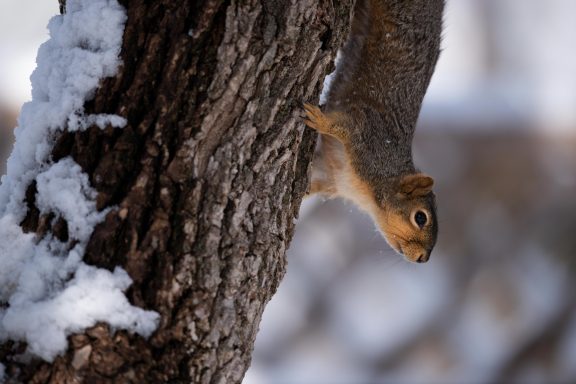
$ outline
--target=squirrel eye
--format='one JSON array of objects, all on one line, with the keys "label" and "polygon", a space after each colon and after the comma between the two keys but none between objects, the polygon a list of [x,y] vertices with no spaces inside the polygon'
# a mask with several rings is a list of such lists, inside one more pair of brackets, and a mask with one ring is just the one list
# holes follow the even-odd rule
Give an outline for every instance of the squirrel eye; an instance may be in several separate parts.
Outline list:
[{"label": "squirrel eye", "polygon": [[418,211],[415,213],[414,220],[420,229],[421,228],[422,228],[426,225],[427,221],[427,216],[424,212],[420,211]]}]

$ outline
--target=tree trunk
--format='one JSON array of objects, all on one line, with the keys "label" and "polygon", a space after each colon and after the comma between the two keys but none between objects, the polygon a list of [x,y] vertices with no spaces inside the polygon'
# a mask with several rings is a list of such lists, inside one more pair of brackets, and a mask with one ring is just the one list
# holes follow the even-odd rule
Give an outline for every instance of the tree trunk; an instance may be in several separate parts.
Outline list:
[{"label": "tree trunk", "polygon": [[[285,272],[285,252],[293,233],[294,221],[308,182],[308,170],[315,142],[314,133],[305,129],[299,117],[301,101],[315,101],[336,50],[346,36],[352,2],[267,0],[255,1],[162,1],[123,0],[128,15],[121,54],[123,65],[116,77],[104,80],[94,98],[84,106],[87,113],[117,114],[127,119],[128,125],[122,129],[92,127],[82,132],[65,132],[58,138],[52,154],[54,162],[69,155],[85,170],[98,194],[98,209],[114,207],[92,235],[83,260],[90,264],[112,270],[116,266],[122,266],[134,280],[127,297],[135,305],[156,311],[162,316],[158,330],[148,339],[101,324],[70,337],[68,351],[51,363],[36,360],[24,362],[11,359],[23,346],[7,342],[0,348],[0,359],[5,366],[9,382],[44,383],[112,382],[125,383],[239,383],[249,365],[252,348],[263,310]],[[29,211],[22,225],[28,231],[67,237],[67,225],[61,220],[50,226],[35,207],[33,184],[29,186],[27,197]]]}]

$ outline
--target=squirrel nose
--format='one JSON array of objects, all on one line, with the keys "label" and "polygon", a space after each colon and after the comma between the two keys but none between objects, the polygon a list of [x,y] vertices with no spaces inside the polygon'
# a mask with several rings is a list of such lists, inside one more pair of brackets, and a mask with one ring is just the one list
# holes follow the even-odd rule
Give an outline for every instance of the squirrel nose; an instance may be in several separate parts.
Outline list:
[{"label": "squirrel nose", "polygon": [[424,263],[428,261],[430,256],[430,252],[429,251],[425,251],[421,253],[416,260],[417,263]]}]

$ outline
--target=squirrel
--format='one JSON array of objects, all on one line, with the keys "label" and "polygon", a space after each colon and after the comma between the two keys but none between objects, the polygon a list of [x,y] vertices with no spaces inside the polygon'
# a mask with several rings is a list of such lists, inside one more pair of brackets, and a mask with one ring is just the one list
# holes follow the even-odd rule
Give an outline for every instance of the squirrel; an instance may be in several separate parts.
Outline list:
[{"label": "squirrel", "polygon": [[431,177],[420,172],[414,167],[411,146],[417,120],[423,99],[440,53],[444,0],[357,0],[354,8],[350,33],[341,53],[323,110],[308,103],[304,104],[305,124],[321,134],[321,140],[312,162],[312,176],[308,193],[347,198],[370,214],[391,247],[409,261],[421,263],[428,261],[438,236],[435,196],[432,190],[434,182]]}]

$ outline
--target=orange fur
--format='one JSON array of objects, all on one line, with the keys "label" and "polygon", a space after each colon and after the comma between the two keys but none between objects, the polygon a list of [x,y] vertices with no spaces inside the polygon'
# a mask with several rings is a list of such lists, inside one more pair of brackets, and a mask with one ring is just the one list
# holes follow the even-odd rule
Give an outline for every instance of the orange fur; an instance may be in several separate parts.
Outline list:
[{"label": "orange fur", "polygon": [[426,262],[436,243],[438,224],[432,178],[417,171],[413,164],[411,145],[421,105],[440,52],[440,40],[444,0],[356,0],[348,42],[341,49],[342,55],[329,90],[324,112],[317,106],[305,103],[306,125],[321,134],[321,143],[312,163],[312,180],[309,193],[322,193],[330,197],[343,197],[351,200],[371,215],[390,245],[410,261]]},{"label": "orange fur", "polygon": [[[409,260],[415,262],[421,257],[429,258],[429,251],[427,251],[426,246],[429,242],[429,236],[427,232],[417,230],[403,215],[392,209],[382,208],[377,214],[375,220],[381,229],[390,245],[398,252],[402,254]],[[412,209],[423,209],[425,208],[416,206]]]},{"label": "orange fur", "polygon": [[[342,197],[352,201],[362,209],[371,215],[388,242],[396,251],[402,254],[410,261],[415,262],[422,257],[425,262],[429,256],[427,246],[431,240],[429,233],[418,229],[400,212],[392,207],[377,203],[373,189],[366,181],[362,180],[354,170],[351,161],[344,145],[332,136],[321,135],[320,148],[314,159],[310,194],[320,193],[332,197]],[[416,174],[403,177],[398,185],[399,193],[404,193],[403,202],[413,210],[426,210],[426,206],[418,199],[422,188],[427,189],[432,187],[428,176],[421,174]]]},{"label": "orange fur", "polygon": [[304,108],[307,119],[304,121],[306,125],[322,134],[332,136],[340,140],[341,142],[346,143],[349,139],[349,133],[347,129],[344,129],[342,125],[343,115],[337,112],[333,112],[326,114],[321,111],[319,107],[306,103],[305,102]]},{"label": "orange fur", "polygon": [[413,165],[411,144],[421,104],[439,54],[444,0],[418,0],[402,1],[356,0],[349,39],[342,49],[342,55],[329,91],[324,113],[317,105],[305,104],[306,125],[321,134],[321,143],[313,161],[310,193],[322,193],[330,197],[341,197],[349,199],[371,215],[391,246],[411,261],[426,262],[436,242],[438,228],[432,178],[418,172]]},{"label": "orange fur", "polygon": [[405,176],[401,179],[400,184],[400,192],[412,196],[423,196],[431,192],[434,182],[432,178],[428,176],[421,173],[418,173]]}]

